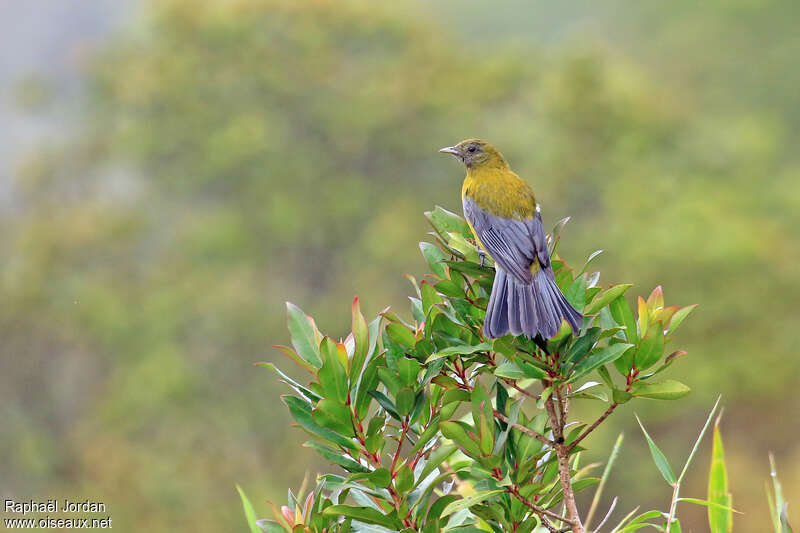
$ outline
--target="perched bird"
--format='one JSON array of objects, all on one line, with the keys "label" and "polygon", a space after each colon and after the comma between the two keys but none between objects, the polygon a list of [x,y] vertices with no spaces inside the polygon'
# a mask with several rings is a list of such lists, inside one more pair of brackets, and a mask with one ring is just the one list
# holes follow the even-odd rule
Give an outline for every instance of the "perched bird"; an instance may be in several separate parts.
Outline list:
[{"label": "perched bird", "polygon": [[479,245],[495,262],[496,274],[486,313],[483,331],[486,338],[498,338],[510,332],[515,335],[524,334],[531,338],[540,335],[545,339],[552,337],[558,332],[563,317],[577,334],[582,324],[582,316],[566,299],[556,284],[543,228],[539,206],[535,198],[533,189],[512,170],[499,151],[485,141],[478,139],[467,139],[451,147],[442,148],[440,152],[452,154],[466,166],[466,176],[462,189],[463,211]]}]

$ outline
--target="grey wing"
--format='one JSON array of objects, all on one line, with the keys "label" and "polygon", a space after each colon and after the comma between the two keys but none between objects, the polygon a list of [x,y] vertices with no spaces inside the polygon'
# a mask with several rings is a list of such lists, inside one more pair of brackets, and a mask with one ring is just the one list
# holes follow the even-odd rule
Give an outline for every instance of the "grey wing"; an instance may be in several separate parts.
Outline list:
[{"label": "grey wing", "polygon": [[544,269],[551,265],[539,212],[534,218],[520,220],[503,218],[492,214],[482,209],[471,198],[465,198],[463,202],[464,213],[474,229],[477,237],[487,252],[499,266],[520,283],[530,284],[532,277],[530,267],[536,259]]}]

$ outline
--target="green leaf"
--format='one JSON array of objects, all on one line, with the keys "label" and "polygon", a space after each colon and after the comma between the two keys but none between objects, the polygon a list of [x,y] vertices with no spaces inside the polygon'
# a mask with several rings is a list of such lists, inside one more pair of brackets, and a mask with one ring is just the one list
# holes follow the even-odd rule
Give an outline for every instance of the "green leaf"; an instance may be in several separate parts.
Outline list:
[{"label": "green leaf", "polygon": [[343,404],[348,398],[348,388],[346,371],[339,358],[337,343],[326,336],[321,343],[320,350],[323,359],[323,363],[318,374],[320,384],[328,398],[336,399]]},{"label": "green leaf", "polygon": [[462,423],[450,421],[440,422],[440,428],[444,436],[455,443],[469,456],[473,458],[478,458],[482,456],[479,444],[468,435],[464,426]]},{"label": "green leaf", "polygon": [[288,328],[291,336],[292,344],[299,356],[315,368],[320,368],[322,365],[322,360],[320,354],[314,326],[312,320],[298,307],[290,302],[287,303]]},{"label": "green leaf", "polygon": [[406,326],[398,322],[394,322],[386,325],[386,331],[391,339],[401,345],[412,348],[416,345],[416,338],[413,332]]},{"label": "green leaf", "polygon": [[495,427],[491,400],[485,387],[477,380],[471,396],[473,420],[478,432],[478,438],[480,447],[483,454],[487,456],[491,454],[494,446],[494,441]]},{"label": "green leaf", "polygon": [[490,490],[479,491],[472,495],[450,503],[444,509],[441,516],[445,517],[457,512],[478,504],[488,499],[493,495],[505,492],[505,489],[496,489]]},{"label": "green leaf", "polygon": [[342,467],[349,472],[353,473],[362,472],[362,473],[371,471],[366,467],[334,450],[314,441],[304,442],[304,446],[315,450],[323,457],[329,461]]},{"label": "green leaf", "polygon": [[399,376],[401,381],[407,388],[417,383],[417,376],[420,370],[420,363],[415,359],[404,357],[398,359],[397,364]]},{"label": "green leaf", "polygon": [[319,395],[290,378],[276,367],[273,363],[262,362],[256,364],[265,367],[271,370],[281,377],[281,381],[282,381],[291,387],[297,392],[313,402],[315,402],[321,399]]},{"label": "green leaf", "polygon": [[245,516],[251,533],[262,533],[257,524],[257,518],[253,506],[240,486],[237,483],[236,487],[240,497],[243,507]]},{"label": "green leaf", "polygon": [[452,355],[468,355],[480,351],[488,351],[492,349],[492,344],[487,342],[483,342],[477,345],[464,345],[450,346],[440,351],[433,354],[427,359],[426,363],[429,363],[434,360]]},{"label": "green leaf", "polygon": [[710,412],[704,425],[700,432],[679,476],[678,477],[679,484],[683,479],[692,461],[707,430],[721,400],[721,396],[718,396],[714,406]]},{"label": "green leaf", "polygon": [[277,522],[272,520],[264,519],[260,519],[256,521],[258,526],[263,533],[286,533],[286,529]]},{"label": "green leaf", "polygon": [[427,521],[440,518],[442,517],[442,513],[448,504],[458,500],[459,496],[452,494],[447,494],[434,502],[431,506],[427,514]]},{"label": "green leaf", "polygon": [[667,329],[667,335],[671,335],[680,325],[685,319],[697,306],[697,303],[689,306],[679,309],[673,316]]},{"label": "green leaf", "polygon": [[425,212],[426,217],[434,228],[442,237],[446,237],[447,233],[455,231],[460,232],[465,238],[469,238],[473,235],[468,225],[462,217],[439,206],[436,206],[432,211]]},{"label": "green leaf", "polygon": [[506,361],[497,366],[494,371],[494,375],[498,377],[516,380],[526,378],[525,373],[520,369],[518,365],[510,361]]},{"label": "green leaf", "polygon": [[297,397],[291,396],[286,396],[282,399],[289,409],[292,416],[295,420],[303,429],[328,441],[352,450],[357,450],[356,446],[351,440],[332,430],[323,427],[313,421],[312,414],[311,405]]},{"label": "green leaf", "polygon": [[594,298],[594,300],[585,307],[584,312],[585,315],[592,315],[597,313],[604,307],[608,305],[622,295],[633,285],[630,284],[623,284],[614,286],[608,289]]},{"label": "green leaf", "polygon": [[300,365],[313,374],[314,374],[317,369],[302,358],[291,348],[287,346],[279,345],[274,345],[272,346],[278,349],[286,356],[293,361]]},{"label": "green leaf", "polygon": [[361,312],[359,300],[357,297],[353,300],[352,309],[352,327],[353,337],[355,345],[350,367],[350,377],[360,378],[369,350],[370,345],[369,330],[367,322]]},{"label": "green leaf", "polygon": [[631,344],[620,343],[602,348],[593,350],[589,355],[574,368],[574,372],[565,383],[574,382],[579,379],[588,374],[599,367],[614,361],[623,355],[628,349],[633,348]]},{"label": "green leaf", "polygon": [[382,467],[373,471],[369,474],[368,479],[378,487],[384,488],[388,487],[391,482],[391,475],[388,469]]},{"label": "green leaf", "polygon": [[412,455],[423,448],[425,445],[436,437],[438,432],[438,425],[439,419],[437,414],[429,423],[427,428],[423,432],[415,443],[410,453]]},{"label": "green leaf", "polygon": [[560,352],[565,344],[569,339],[571,334],[578,335],[577,331],[573,332],[568,322],[562,318],[559,329],[555,336],[547,340],[547,351],[552,354]]},{"label": "green leaf", "polygon": [[[475,263],[463,261],[445,261],[445,264],[452,269],[477,279],[493,272],[492,268],[488,266],[482,266],[478,263]],[[485,262],[487,265],[491,263],[491,259],[487,255]]]},{"label": "green leaf", "polygon": [[344,505],[333,505],[323,509],[323,514],[331,516],[343,516],[367,523],[380,525],[395,531],[399,531],[403,529],[401,521],[396,518],[396,513],[388,514],[383,513],[371,507],[359,507]]},{"label": "green leaf", "polygon": [[615,388],[609,372],[605,366],[600,366],[597,370],[599,375],[600,375],[604,382],[609,388],[613,390]]},{"label": "green leaf", "polygon": [[418,483],[426,479],[429,475],[446,461],[457,451],[457,447],[449,444],[442,444],[433,451],[430,456],[423,469],[418,476]]},{"label": "green leaf", "polygon": [[419,245],[422,253],[433,273],[440,278],[446,278],[446,274],[444,266],[442,262],[450,257],[442,251],[438,246],[428,242],[420,242]]},{"label": "green leaf", "polygon": [[665,456],[664,455],[651,438],[645,429],[637,415],[636,419],[646,438],[655,464],[666,481],[672,486],[676,485],[677,480]]},{"label": "green leaf", "polygon": [[644,370],[650,367],[660,359],[664,350],[665,340],[661,323],[656,322],[649,327],[646,334],[640,341],[635,354],[635,361],[637,369]]},{"label": "green leaf", "polygon": [[396,395],[403,386],[403,384],[396,373],[386,367],[377,367],[377,373],[381,381],[392,395]]},{"label": "green leaf", "polygon": [[628,303],[623,296],[619,296],[609,304],[609,309],[614,320],[619,324],[625,327],[625,336],[629,343],[635,344],[639,341],[638,336],[636,322],[634,318],[633,313]]},{"label": "green leaf", "polygon": [[567,289],[564,294],[565,297],[570,304],[578,310],[582,310],[585,305],[586,295],[586,275],[580,275],[575,279]]},{"label": "green leaf", "polygon": [[641,382],[636,382],[631,389],[631,393],[634,397],[665,400],[672,400],[681,398],[687,395],[691,392],[690,388],[682,383],[674,380],[665,380],[667,381],[653,383]]},{"label": "green leaf", "polygon": [[612,388],[612,399],[615,403],[619,404],[623,404],[629,401],[633,396],[630,392],[616,388]]},{"label": "green leaf", "polygon": [[395,486],[397,490],[400,494],[404,494],[411,489],[414,483],[414,476],[412,470],[407,466],[403,466],[397,470],[395,481]]},{"label": "green leaf", "polygon": [[452,402],[463,402],[470,401],[471,397],[468,391],[463,389],[448,389],[444,394],[442,398],[442,404],[446,405]]},{"label": "green leaf", "polygon": [[727,468],[725,462],[723,444],[719,427],[719,417],[714,427],[712,451],[712,457],[709,475],[708,490],[708,503],[713,505],[708,506],[708,519],[711,533],[730,533],[732,529],[732,497],[728,490]]},{"label": "green leaf", "polygon": [[381,406],[389,415],[398,420],[401,420],[401,416],[399,415],[397,410],[393,402],[381,392],[374,390],[370,390],[369,393],[372,397],[376,399]]},{"label": "green leaf", "polygon": [[415,399],[415,394],[413,390],[409,388],[400,389],[396,395],[395,402],[398,414],[405,416],[411,412]]},{"label": "green leaf", "polygon": [[443,300],[436,288],[427,281],[423,280],[420,285],[420,290],[422,302],[422,311],[427,315],[433,305],[442,303]]},{"label": "green leaf", "polygon": [[[709,508],[710,509],[715,509],[729,511],[732,513],[740,513],[731,507],[727,506],[701,499],[684,497],[680,497],[676,501],[691,503]],[[716,531],[712,529],[712,533],[716,533]]]},{"label": "green leaf", "polygon": [[577,339],[570,349],[566,359],[567,362],[574,363],[579,363],[588,352],[592,348],[599,338],[602,329],[598,327],[592,327],[585,332],[584,335]]},{"label": "green leaf", "polygon": [[474,237],[471,235],[465,238],[461,233],[454,232],[450,232],[447,237],[448,239],[448,246],[461,254],[467,262],[479,262],[479,256],[477,248],[465,239]]},{"label": "green leaf", "polygon": [[312,412],[312,417],[315,423],[323,427],[328,428],[346,436],[350,436],[354,435],[351,413],[347,406],[333,399],[325,398],[317,403]]},{"label": "green leaf", "polygon": [[517,364],[524,374],[526,378],[539,379],[543,379],[547,377],[544,371],[539,368],[532,365],[520,359],[517,362]]}]

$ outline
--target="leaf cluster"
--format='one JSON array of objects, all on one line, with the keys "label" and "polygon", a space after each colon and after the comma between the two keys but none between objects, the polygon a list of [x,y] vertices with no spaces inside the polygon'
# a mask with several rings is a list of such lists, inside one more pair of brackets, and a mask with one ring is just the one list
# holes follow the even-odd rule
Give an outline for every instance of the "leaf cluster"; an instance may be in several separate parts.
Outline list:
[{"label": "leaf cluster", "polygon": [[434,230],[420,248],[432,271],[421,282],[409,277],[414,288],[409,319],[387,309],[367,323],[356,297],[351,308],[352,331],[340,341],[320,332],[313,319],[292,303],[286,305],[292,343],[277,348],[310,374],[307,384],[296,381],[270,363],[265,363],[295,392],[282,398],[296,424],[313,438],[305,444],[345,472],[319,476],[317,486],[302,505],[289,505],[292,519],[276,512],[276,520],[258,522],[263,531],[337,532],[399,530],[435,532],[483,530],[529,532],[570,522],[558,511],[565,497],[555,450],[559,445],[567,456],[571,491],[577,492],[600,482],[579,466],[580,442],[597,426],[580,423],[565,427],[569,400],[606,401],[611,409],[634,398],[673,399],[687,395],[689,388],[677,382],[652,379],[686,352],[667,352],[666,345],[693,307],[666,307],[660,286],[645,300],[639,297],[636,316],[624,296],[631,285],[599,286],[599,273],[586,272],[595,252],[579,272],[569,267],[557,252],[562,220],[549,238],[556,281],[570,302],[586,316],[580,331],[572,331],[566,320],[552,339],[507,336],[493,341],[483,337],[482,325],[494,275],[493,266],[482,261],[465,220],[439,207],[425,214]]}]

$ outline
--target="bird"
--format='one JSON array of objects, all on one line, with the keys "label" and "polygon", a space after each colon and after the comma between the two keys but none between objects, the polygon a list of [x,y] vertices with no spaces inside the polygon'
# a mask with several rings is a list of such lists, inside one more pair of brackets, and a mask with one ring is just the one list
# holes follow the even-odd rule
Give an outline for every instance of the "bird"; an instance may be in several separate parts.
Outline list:
[{"label": "bird", "polygon": [[540,208],[531,186],[513,171],[501,153],[488,142],[472,137],[438,151],[451,154],[465,165],[466,173],[462,188],[463,213],[483,254],[487,254],[494,260],[496,272],[484,320],[483,331],[485,337],[491,339],[502,337],[510,333],[536,339],[538,334],[545,340],[558,334],[563,318],[569,324],[574,334],[578,335],[583,317],[567,300],[556,283],[543,228]]}]

